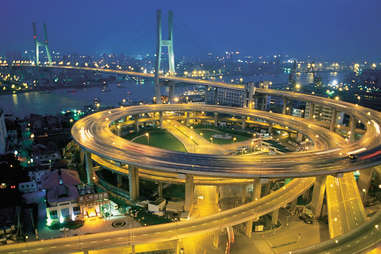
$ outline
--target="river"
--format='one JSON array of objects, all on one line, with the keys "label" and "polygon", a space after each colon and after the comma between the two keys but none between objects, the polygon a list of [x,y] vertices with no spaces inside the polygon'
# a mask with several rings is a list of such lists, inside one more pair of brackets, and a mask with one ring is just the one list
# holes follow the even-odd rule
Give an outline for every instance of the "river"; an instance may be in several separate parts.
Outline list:
[{"label": "river", "polygon": [[146,82],[142,85],[138,85],[135,81],[129,80],[109,84],[107,91],[102,91],[104,87],[95,87],[75,89],[71,88],[46,91],[37,91],[8,95],[4,95],[0,96],[0,107],[4,110],[6,114],[11,114],[20,118],[27,116],[32,113],[46,115],[55,115],[62,110],[73,109],[78,109],[82,110],[86,105],[93,105],[95,97],[99,99],[102,106],[117,106],[123,99],[135,101],[140,100],[148,102],[152,101],[154,90],[152,82]]},{"label": "river", "polygon": [[[109,84],[106,92],[102,91],[103,87],[96,87],[76,89],[71,88],[48,91],[38,91],[0,96],[0,107],[4,110],[6,114],[11,114],[20,118],[27,116],[32,113],[46,115],[55,115],[62,110],[73,109],[83,110],[84,106],[93,105],[95,97],[99,99],[102,106],[118,106],[123,99],[134,101],[143,101],[147,103],[151,103],[154,92],[154,86],[152,80],[146,80],[144,84],[138,84],[133,80],[126,80]],[[288,77],[285,73],[280,75],[248,77],[246,80],[271,80],[275,83],[281,83],[286,84]],[[342,78],[342,75],[334,76],[328,74],[322,77],[324,83],[326,84],[334,79],[338,79],[339,83]],[[305,85],[312,82],[311,75],[306,75],[298,79],[301,84]],[[179,93],[187,88],[183,86],[176,88],[176,92]],[[166,94],[163,89],[164,94]]]}]

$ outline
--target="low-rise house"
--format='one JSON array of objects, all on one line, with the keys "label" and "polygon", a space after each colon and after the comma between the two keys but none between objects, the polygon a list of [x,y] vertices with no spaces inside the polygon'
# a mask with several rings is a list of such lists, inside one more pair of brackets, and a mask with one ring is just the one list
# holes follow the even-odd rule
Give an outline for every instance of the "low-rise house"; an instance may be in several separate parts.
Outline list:
[{"label": "low-rise house", "polygon": [[165,208],[166,202],[166,200],[162,198],[159,198],[154,201],[150,201],[148,204],[148,211],[149,211],[155,214],[162,215]]},{"label": "low-rise house", "polygon": [[76,185],[80,184],[78,173],[75,171],[63,169],[59,169],[50,172],[50,173],[45,175],[43,180],[42,186],[46,191],[47,208],[46,206],[47,220],[48,224],[49,224],[55,221],[63,222],[67,218],[75,220],[77,216],[81,214],[81,210],[78,202],[79,194]]}]

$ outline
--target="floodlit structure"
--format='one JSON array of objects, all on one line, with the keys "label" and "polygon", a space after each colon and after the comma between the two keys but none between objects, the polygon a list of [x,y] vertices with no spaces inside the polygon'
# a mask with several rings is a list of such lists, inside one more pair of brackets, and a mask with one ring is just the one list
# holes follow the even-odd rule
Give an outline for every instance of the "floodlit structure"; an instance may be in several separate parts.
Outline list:
[{"label": "floodlit structure", "polygon": [[[160,75],[161,46],[173,45],[171,31],[169,41],[161,41],[161,12],[157,11],[158,31],[156,73],[154,74],[97,68],[64,66],[53,66],[57,68],[97,71],[155,79],[155,93],[160,104],[160,80],[201,85],[211,87],[235,89],[239,91],[246,89],[248,95],[244,100],[245,108],[190,104],[160,105],[145,105],[116,108],[95,113],[77,121],[72,128],[72,136],[84,151],[88,183],[105,187],[110,194],[133,203],[139,198],[139,177],[159,182],[181,183],[185,185],[184,211],[189,212],[195,198],[195,185],[249,184],[253,191],[249,198],[243,190],[242,199],[248,199],[246,204],[200,218],[188,218],[180,222],[101,233],[4,246],[0,247],[0,253],[17,252],[31,252],[36,253],[89,251],[130,245],[134,254],[134,246],[140,244],[176,241],[176,253],[181,253],[181,240],[208,232],[218,237],[221,228],[233,233],[232,226],[241,225],[247,237],[251,238],[253,223],[261,216],[271,213],[273,224],[277,223],[280,208],[295,204],[297,198],[312,189],[311,215],[316,218],[320,217],[325,197],[327,201],[330,239],[301,250],[292,251],[288,253],[363,253],[379,245],[381,241],[381,211],[367,219],[362,202],[365,198],[373,171],[379,171],[381,160],[381,113],[374,110],[346,102],[299,93],[270,89],[266,87],[246,87],[242,85],[165,75]],[[158,122],[161,127],[163,121],[174,120],[188,120],[191,115],[213,122],[216,127],[223,116],[230,115],[229,121],[239,122],[244,130],[247,124],[257,123],[267,127],[270,134],[272,129],[282,127],[308,137],[316,147],[304,152],[261,157],[177,152],[146,146],[123,139],[113,132],[112,127],[134,125],[138,131],[139,124],[147,122]],[[311,110],[319,106],[328,108],[333,112],[325,120],[313,117],[313,113],[304,118],[290,115],[292,111],[292,101],[309,103]],[[270,96],[281,97],[283,108],[282,113],[267,112],[265,107],[255,107],[256,99],[261,98],[265,101]],[[102,183],[96,176],[95,171],[100,167],[93,167],[93,161],[118,175],[116,186]],[[288,183],[271,193],[262,193],[262,188],[271,178],[294,178]],[[338,114],[345,114],[351,119],[347,129],[348,136],[346,140],[334,130]],[[123,177],[128,177],[129,191],[126,197],[122,191],[121,186]],[[177,112],[178,119],[168,118],[166,112]],[[353,174],[355,170],[360,170],[359,183],[355,181]],[[165,205],[161,199],[153,209],[159,210]],[[356,122],[364,123],[364,129],[357,128]],[[356,139],[355,133],[362,131],[361,139]],[[182,205],[173,207],[173,211],[180,211]],[[170,30],[172,29],[172,19],[170,14]],[[170,73],[174,75],[174,64],[172,73],[170,60]],[[202,112],[210,113],[205,116]]]},{"label": "floodlit structure", "polygon": [[[162,47],[167,47],[168,53],[169,75],[175,75],[174,49],[173,48],[173,12],[171,11],[168,12],[168,39],[163,41],[162,36],[161,14],[161,10],[157,10],[157,37],[156,52],[155,75],[155,89],[156,103],[161,103],[160,80],[159,75],[161,64]],[[173,87],[170,87],[170,91],[171,89],[173,94]]]},{"label": "floodlit structure", "polygon": [[33,37],[35,44],[36,58],[35,56],[36,64],[37,65],[41,64],[40,63],[39,50],[40,47],[44,47],[47,55],[49,65],[52,65],[52,60],[49,49],[48,44],[48,40],[47,29],[46,24],[43,24],[44,36],[44,41],[39,41],[37,38],[36,22],[35,24],[34,22],[32,23],[33,27]]}]

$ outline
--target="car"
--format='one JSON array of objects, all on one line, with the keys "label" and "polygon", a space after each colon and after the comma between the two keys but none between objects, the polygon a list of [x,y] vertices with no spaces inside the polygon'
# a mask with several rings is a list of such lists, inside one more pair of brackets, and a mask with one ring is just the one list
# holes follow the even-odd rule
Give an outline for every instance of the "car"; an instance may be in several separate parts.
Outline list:
[{"label": "car", "polygon": [[357,161],[357,157],[358,159],[357,155],[353,154],[349,154],[348,157],[350,160],[350,161],[355,162],[353,161]]}]

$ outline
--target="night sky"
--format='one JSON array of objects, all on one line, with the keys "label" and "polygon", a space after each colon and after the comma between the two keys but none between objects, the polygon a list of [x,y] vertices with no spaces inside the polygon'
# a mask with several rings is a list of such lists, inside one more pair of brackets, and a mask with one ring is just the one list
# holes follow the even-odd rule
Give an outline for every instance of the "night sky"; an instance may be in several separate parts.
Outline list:
[{"label": "night sky", "polygon": [[[162,8],[165,19],[169,8],[174,11],[175,55],[193,55],[200,56],[210,52],[221,54],[228,49],[241,51],[245,55],[258,55],[287,54],[300,57],[309,56],[343,60],[360,59],[365,56],[378,61],[381,57],[381,0],[375,0],[260,0],[208,0],[178,1],[154,0],[149,1],[111,0],[67,0],[63,1],[45,0],[0,0],[0,54],[7,54],[33,48],[32,21],[38,22],[38,33],[42,36],[42,21],[47,23],[51,50],[55,49],[82,54],[121,53],[128,55],[154,52],[155,24],[155,9]],[[163,20],[165,26],[167,21]]]}]

